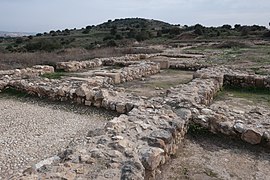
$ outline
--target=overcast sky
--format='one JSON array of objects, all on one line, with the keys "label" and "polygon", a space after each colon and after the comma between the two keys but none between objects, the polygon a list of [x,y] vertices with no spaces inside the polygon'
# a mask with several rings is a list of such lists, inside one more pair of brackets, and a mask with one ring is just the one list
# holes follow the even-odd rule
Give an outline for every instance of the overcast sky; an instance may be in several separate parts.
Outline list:
[{"label": "overcast sky", "polygon": [[41,32],[60,29],[71,28],[80,28],[88,25],[97,24],[112,19],[128,17],[140,17],[160,20],[175,24],[190,25],[198,23],[208,26],[217,26],[225,24],[229,24],[233,25],[237,23],[244,24],[255,24],[268,26],[270,19],[270,0],[114,0],[27,0],[0,0],[0,30],[10,31],[31,32]]}]

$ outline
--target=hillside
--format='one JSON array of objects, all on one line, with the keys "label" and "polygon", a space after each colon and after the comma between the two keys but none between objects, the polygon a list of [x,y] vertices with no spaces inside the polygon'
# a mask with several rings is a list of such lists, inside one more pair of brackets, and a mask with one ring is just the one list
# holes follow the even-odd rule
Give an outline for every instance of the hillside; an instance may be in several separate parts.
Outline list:
[{"label": "hillside", "polygon": [[265,27],[256,25],[250,26],[246,26],[236,25],[233,27],[229,25],[224,25],[220,27],[205,27],[199,24],[192,26],[186,26],[172,25],[168,23],[156,20],[152,20],[140,18],[128,18],[124,19],[109,20],[106,22],[99,25],[89,25],[84,28],[78,29],[53,30],[49,32],[39,33],[34,36],[29,36],[13,38],[0,38],[0,52],[26,52],[45,51],[50,52],[58,49],[75,48],[83,48],[87,50],[103,47],[126,47],[138,42],[143,42],[149,44],[167,44],[185,40],[195,40],[216,39],[214,40],[223,39],[243,39],[252,38],[254,39],[270,37],[269,31]]}]

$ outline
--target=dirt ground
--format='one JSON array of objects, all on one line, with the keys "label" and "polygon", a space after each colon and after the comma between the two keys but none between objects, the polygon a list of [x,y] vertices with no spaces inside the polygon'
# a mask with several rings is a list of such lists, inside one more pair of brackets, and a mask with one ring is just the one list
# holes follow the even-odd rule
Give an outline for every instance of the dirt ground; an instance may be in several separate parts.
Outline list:
[{"label": "dirt ground", "polygon": [[183,71],[167,69],[168,70],[161,70],[161,73],[144,78],[141,80],[136,80],[118,85],[118,87],[122,87],[125,88],[126,92],[129,92],[135,95],[148,97],[159,96],[163,95],[164,91],[165,90],[169,89],[169,88],[180,84],[184,84],[192,80],[193,74],[195,72],[187,71]]},{"label": "dirt ground", "polygon": [[176,156],[173,160],[162,168],[162,173],[158,176],[158,180],[180,180],[184,179],[197,180],[215,180],[219,179],[230,180],[235,180],[242,179],[249,180],[254,179],[258,180],[269,179],[270,175],[270,158],[269,153],[270,151],[258,146],[253,146],[240,141],[230,139],[226,137],[205,133],[201,134],[193,134],[189,133],[185,139]]}]

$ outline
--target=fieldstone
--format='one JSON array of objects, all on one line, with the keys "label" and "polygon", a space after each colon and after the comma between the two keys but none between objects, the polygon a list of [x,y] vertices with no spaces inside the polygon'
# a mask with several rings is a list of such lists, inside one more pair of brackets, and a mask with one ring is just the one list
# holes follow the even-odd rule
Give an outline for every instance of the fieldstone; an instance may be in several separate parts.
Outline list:
[{"label": "fieldstone", "polygon": [[130,103],[128,103],[127,102],[126,107],[127,112],[131,111],[134,107],[134,104]]},{"label": "fieldstone", "polygon": [[121,103],[117,103],[116,106],[116,110],[117,112],[122,114],[126,113],[126,108],[125,104]]},{"label": "fieldstone", "polygon": [[207,109],[205,108],[201,110],[202,114],[206,115],[210,115],[214,112],[210,109]]},{"label": "fieldstone", "polygon": [[265,131],[263,134],[263,137],[267,142],[270,141],[270,132],[269,131]]},{"label": "fieldstone", "polygon": [[114,149],[119,151],[122,152],[126,151],[130,146],[130,142],[126,139],[121,139],[123,140],[120,140],[111,144],[111,145]]},{"label": "fieldstone", "polygon": [[81,97],[85,97],[86,95],[87,94],[88,94],[90,90],[89,89],[86,84],[82,84],[79,88],[77,88],[75,92],[77,96]]},{"label": "fieldstone", "polygon": [[243,133],[246,129],[243,123],[239,122],[236,122],[233,127],[235,131],[239,133]]},{"label": "fieldstone", "polygon": [[133,161],[126,161],[121,170],[121,180],[140,180],[144,179],[144,170],[142,166],[139,162]]},{"label": "fieldstone", "polygon": [[46,165],[50,165],[55,162],[60,160],[60,157],[58,156],[54,156],[52,157],[51,157],[42,161],[38,162],[40,163],[35,164],[35,169],[37,170],[41,168]]},{"label": "fieldstone", "polygon": [[184,120],[186,121],[190,119],[191,119],[192,114],[190,110],[185,108],[179,108],[181,109],[177,109],[176,108],[175,113]]},{"label": "fieldstone", "polygon": [[232,122],[226,121],[224,122],[220,122],[220,129],[221,133],[228,135],[230,135],[234,134],[233,130],[233,126]]},{"label": "fieldstone", "polygon": [[87,100],[85,102],[86,107],[87,106],[91,106],[92,104],[92,102]]},{"label": "fieldstone", "polygon": [[150,135],[150,137],[163,140],[166,144],[170,142],[172,139],[172,134],[169,132],[165,130],[159,130],[152,132]]},{"label": "fieldstone", "polygon": [[90,151],[91,157],[96,158],[100,158],[104,157],[104,154],[101,149],[100,149],[94,148],[96,149],[93,149]]},{"label": "fieldstone", "polygon": [[164,150],[160,148],[150,147],[151,148],[142,149],[141,152],[141,161],[145,169],[152,171],[156,169],[160,164],[163,158],[165,150],[164,152]]},{"label": "fieldstone", "polygon": [[260,143],[262,139],[262,135],[261,134],[257,132],[252,129],[250,129],[246,130],[246,131],[242,133],[241,139],[251,144],[258,144]]}]

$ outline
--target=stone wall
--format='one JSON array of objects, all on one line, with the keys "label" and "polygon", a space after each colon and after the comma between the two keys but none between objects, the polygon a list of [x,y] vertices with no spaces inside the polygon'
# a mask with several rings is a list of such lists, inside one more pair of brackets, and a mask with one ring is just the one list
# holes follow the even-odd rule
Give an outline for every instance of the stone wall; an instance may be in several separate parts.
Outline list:
[{"label": "stone wall", "polygon": [[142,77],[146,77],[151,75],[156,74],[160,72],[160,64],[156,63],[148,62],[142,62],[132,65],[127,66],[129,67],[122,68],[118,70],[114,70],[102,72],[98,72],[94,74],[100,76],[108,77],[112,78],[114,82],[114,84],[117,84],[135,80],[137,79],[141,79]]},{"label": "stone wall", "polygon": [[[230,108],[224,103],[215,103],[210,106],[205,106],[197,107],[197,112],[193,114],[193,118],[192,119],[193,123],[198,124],[214,133],[219,133],[227,135],[241,139],[246,142],[252,144],[263,144],[270,145],[270,133],[268,126],[267,127],[269,117],[267,114],[268,110],[265,110],[261,108],[255,107],[250,108],[248,111],[244,111]],[[213,68],[203,69],[195,73],[194,77],[204,78],[209,78],[218,79],[223,81],[223,85],[227,86],[247,88],[247,87],[256,88],[264,88],[269,89],[269,77],[250,74],[236,70],[231,69],[224,67],[219,67],[217,68]]]},{"label": "stone wall", "polygon": [[257,75],[242,74],[238,74],[234,73],[236,74],[225,74],[224,79],[224,84],[228,86],[240,87],[247,88],[263,88],[270,89],[270,77]]},{"label": "stone wall", "polygon": [[238,70],[233,69],[229,67],[224,67],[220,66],[222,67],[205,68],[198,71],[194,74],[194,77],[207,78],[211,77],[214,78],[218,79],[223,78],[223,82],[225,86],[237,87],[248,88],[264,88],[269,89],[270,87],[270,77],[268,76],[257,75],[253,73],[254,74],[249,74],[249,73]]},{"label": "stone wall", "polygon": [[68,80],[53,80],[38,78],[33,79],[13,80],[8,83],[6,87],[15,89],[19,91],[43,98],[47,98],[52,100],[65,101],[70,101],[75,102],[79,104],[83,104],[87,106],[94,106],[99,108],[102,107],[109,110],[116,111],[119,113],[126,113],[143,103],[141,99],[139,98],[130,97],[127,93],[119,91],[116,89],[111,89],[110,86],[111,79],[107,77],[100,77],[98,76],[88,81],[78,80],[66,81]]},{"label": "stone wall", "polygon": [[54,72],[54,68],[51,66],[41,65],[37,65],[30,68],[20,69],[12,70],[8,70],[0,71],[0,92],[8,85],[11,80],[18,79],[28,78],[35,77],[48,73],[52,73]]},{"label": "stone wall", "polygon": [[63,70],[67,72],[74,72],[79,71],[84,69],[88,69],[96,67],[99,67],[103,65],[106,66],[127,66],[132,64],[139,63],[139,61],[147,59],[154,56],[157,56],[157,54],[150,55],[146,54],[137,54],[135,55],[128,55],[120,57],[100,58],[96,58],[92,60],[84,61],[76,61],[64,62],[60,62],[56,64],[56,69],[59,70]]}]

